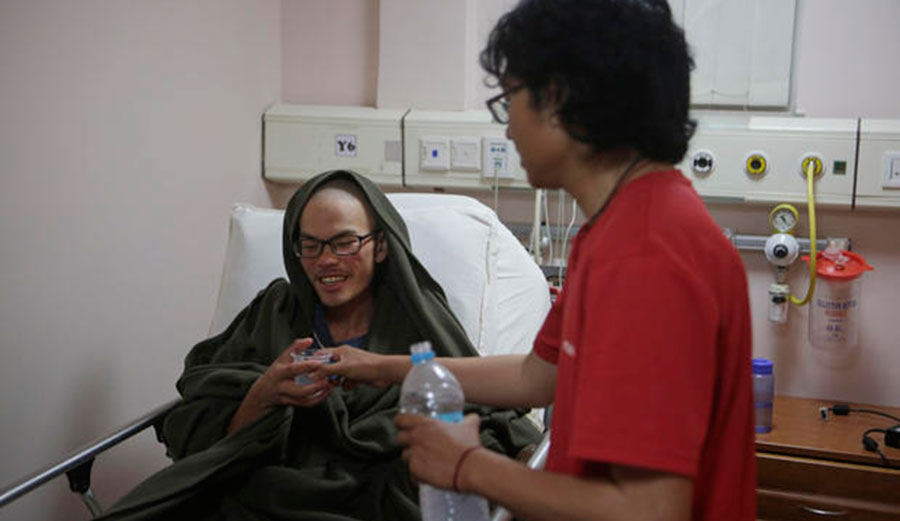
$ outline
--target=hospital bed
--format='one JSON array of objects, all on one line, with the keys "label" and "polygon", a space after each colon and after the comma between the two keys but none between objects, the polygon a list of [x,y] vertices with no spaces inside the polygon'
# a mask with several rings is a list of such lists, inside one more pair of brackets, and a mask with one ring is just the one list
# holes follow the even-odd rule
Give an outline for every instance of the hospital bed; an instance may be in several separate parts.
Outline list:
[{"label": "hospital bed", "polygon": [[[475,199],[460,195],[398,193],[387,195],[407,223],[413,252],[444,289],[450,305],[476,349],[483,355],[518,353],[527,353],[550,307],[550,295],[544,275],[511,232],[501,223],[493,211]],[[238,204],[233,207],[230,217],[228,242],[217,302],[209,330],[210,335],[220,333],[256,294],[275,278],[286,277],[282,257],[282,211]],[[93,516],[99,515],[102,510],[90,487],[91,469],[94,459],[106,450],[151,426],[159,430],[166,415],[180,400],[175,399],[152,410],[111,434],[75,451],[56,463],[4,488],[0,493],[0,508],[65,472],[72,491],[79,494]],[[532,467],[542,467],[549,445],[547,434],[527,463]],[[512,517],[499,507],[491,519],[499,521]],[[531,417],[540,428],[543,423],[542,411],[532,411]]]}]

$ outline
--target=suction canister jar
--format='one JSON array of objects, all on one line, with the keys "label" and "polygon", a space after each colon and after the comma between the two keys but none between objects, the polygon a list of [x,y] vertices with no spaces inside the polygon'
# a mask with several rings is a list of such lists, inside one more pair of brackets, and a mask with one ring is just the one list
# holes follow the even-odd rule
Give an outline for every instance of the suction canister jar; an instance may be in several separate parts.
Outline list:
[{"label": "suction canister jar", "polygon": [[862,274],[873,269],[862,256],[851,252],[829,248],[817,254],[816,275],[817,279],[816,290],[809,309],[808,334],[809,340],[815,347],[835,353],[839,353],[855,347],[858,343],[859,327],[859,308],[861,297]]}]

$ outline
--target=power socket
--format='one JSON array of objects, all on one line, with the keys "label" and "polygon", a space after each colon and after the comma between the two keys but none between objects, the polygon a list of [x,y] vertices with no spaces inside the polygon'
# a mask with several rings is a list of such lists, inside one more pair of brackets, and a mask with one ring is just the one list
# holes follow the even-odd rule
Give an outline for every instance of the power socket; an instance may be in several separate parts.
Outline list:
[{"label": "power socket", "polygon": [[896,151],[889,151],[884,153],[883,158],[883,172],[882,188],[900,188],[900,152]]},{"label": "power socket", "polygon": [[510,162],[512,142],[502,137],[482,137],[483,171],[483,177],[489,179],[496,177],[502,179],[511,179],[515,178]]}]

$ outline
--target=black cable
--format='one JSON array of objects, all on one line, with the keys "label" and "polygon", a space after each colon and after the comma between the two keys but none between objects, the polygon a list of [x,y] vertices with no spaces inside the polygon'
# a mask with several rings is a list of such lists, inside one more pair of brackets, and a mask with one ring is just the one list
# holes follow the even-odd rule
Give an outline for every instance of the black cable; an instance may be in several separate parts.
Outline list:
[{"label": "black cable", "polygon": [[882,459],[885,467],[889,467],[890,468],[891,466],[888,460],[883,452],[880,448],[875,449]]},{"label": "black cable", "polygon": [[828,409],[835,415],[842,416],[849,414],[851,412],[856,412],[872,414],[882,416],[893,420],[900,423],[900,418],[884,412],[876,410],[863,408],[854,408],[844,404],[837,404]]},{"label": "black cable", "polygon": [[889,460],[887,458],[881,449],[877,441],[873,438],[869,436],[870,433],[877,432],[886,434],[886,429],[876,428],[871,428],[866,430],[863,434],[862,440],[864,448],[868,451],[878,453],[886,467],[891,467]]},{"label": "black cable", "polygon": [[882,416],[891,419],[895,421],[900,422],[900,418],[884,412],[870,409],[850,409],[854,412],[857,412],[873,414]]},{"label": "black cable", "polygon": [[[880,428],[871,428],[866,430],[862,436],[862,443],[865,450],[871,452],[876,452],[881,458],[885,466],[891,468],[890,462],[883,452],[877,440],[870,436],[871,433],[882,433],[885,438],[885,444],[893,447],[897,440],[893,430],[900,428],[900,426],[895,426],[890,428],[891,439],[888,439],[888,429]],[[819,410],[823,420],[827,420],[827,412],[831,412],[837,416],[847,416],[850,412],[871,414],[881,416],[900,423],[900,419],[896,416],[877,410],[864,408],[855,408],[845,404],[836,404],[828,408],[822,406]]]}]

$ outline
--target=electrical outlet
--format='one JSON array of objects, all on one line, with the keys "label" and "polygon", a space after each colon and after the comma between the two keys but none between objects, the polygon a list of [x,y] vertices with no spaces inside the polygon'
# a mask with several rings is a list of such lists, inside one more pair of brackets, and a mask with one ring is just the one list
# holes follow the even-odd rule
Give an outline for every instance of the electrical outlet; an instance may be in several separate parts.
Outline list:
[{"label": "electrical outlet", "polygon": [[486,178],[493,178],[510,179],[515,178],[510,165],[510,151],[512,144],[508,139],[496,137],[485,137],[482,142],[483,160],[484,169],[482,174]]},{"label": "electrical outlet", "polygon": [[451,168],[456,171],[468,171],[477,172],[481,171],[481,141],[477,138],[471,137],[451,138]]},{"label": "electrical outlet", "polygon": [[884,154],[883,162],[884,168],[884,177],[882,185],[883,188],[900,188],[900,152],[895,152],[891,151]]},{"label": "electrical outlet", "polygon": [[882,188],[900,188],[900,151],[886,151],[883,156],[883,173]]},{"label": "electrical outlet", "polygon": [[450,158],[449,141],[447,138],[435,137],[425,137],[420,140],[420,169],[428,171],[448,171],[450,168]]}]

